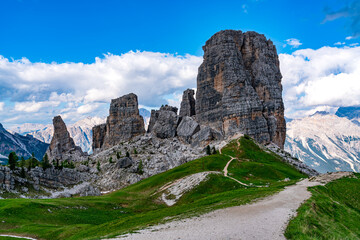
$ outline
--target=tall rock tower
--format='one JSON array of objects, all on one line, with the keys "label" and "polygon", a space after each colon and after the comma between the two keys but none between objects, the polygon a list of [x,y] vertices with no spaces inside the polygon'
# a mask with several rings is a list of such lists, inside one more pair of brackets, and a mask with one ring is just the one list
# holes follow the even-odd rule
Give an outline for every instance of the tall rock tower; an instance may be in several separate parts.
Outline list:
[{"label": "tall rock tower", "polygon": [[136,94],[130,93],[119,98],[111,100],[109,115],[107,118],[106,124],[98,125],[93,128],[93,149],[105,148],[109,148],[118,144],[123,141],[127,141],[134,137],[145,133],[144,122],[143,117],[139,115],[138,103],[138,99]]},{"label": "tall rock tower", "polygon": [[53,160],[59,160],[60,162],[64,160],[72,160],[76,161],[81,159],[84,155],[80,147],[75,145],[73,138],[71,138],[66,126],[60,115],[53,118],[54,133],[49,147],[46,152],[48,156],[50,161]]},{"label": "tall rock tower", "polygon": [[196,118],[199,123],[207,125],[222,132],[226,137],[238,132],[242,132],[251,136],[261,143],[273,142],[283,149],[286,133],[286,125],[284,117],[284,107],[282,96],[281,76],[278,57],[276,49],[271,40],[267,40],[265,36],[254,32],[246,32],[230,30],[225,30],[217,33],[208,40],[203,48],[204,52],[204,59],[199,69],[197,80],[196,105]]}]

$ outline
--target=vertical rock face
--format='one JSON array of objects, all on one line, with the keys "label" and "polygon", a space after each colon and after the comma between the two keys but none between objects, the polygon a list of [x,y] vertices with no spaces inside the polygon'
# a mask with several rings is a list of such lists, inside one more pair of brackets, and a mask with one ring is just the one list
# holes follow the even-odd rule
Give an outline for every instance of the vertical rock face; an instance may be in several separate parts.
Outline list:
[{"label": "vertical rock face", "polygon": [[160,108],[160,110],[152,110],[151,112],[151,116],[148,128],[148,132],[154,133],[158,138],[171,138],[176,136],[176,130],[178,125],[179,119],[178,115],[177,114],[178,108],[166,105]]},{"label": "vertical rock face", "polygon": [[264,35],[253,32],[246,32],[227,30],[218,32],[208,40],[203,48],[204,52],[204,60],[199,69],[197,80],[196,107],[196,118],[199,123],[207,125],[221,132],[227,136],[240,132],[247,134],[255,138],[259,142],[264,143],[272,141],[283,149],[286,133],[286,127],[284,117],[284,107],[282,99],[282,93],[281,76],[276,48],[271,41],[266,39]]},{"label": "vertical rock face", "polygon": [[194,90],[190,89],[188,89],[184,91],[182,98],[179,115],[181,117],[187,116],[191,116],[195,115],[195,107]]},{"label": "vertical rock face", "polygon": [[102,125],[97,125],[92,128],[93,136],[93,140],[92,149],[97,149],[101,148],[104,142],[104,140],[106,133],[106,124],[100,124]]},{"label": "vertical rock face", "polygon": [[77,158],[84,155],[80,147],[76,146],[73,139],[71,138],[66,126],[60,115],[53,118],[54,133],[49,147],[46,152],[50,160],[61,160],[59,161],[68,160],[77,160]]},{"label": "vertical rock face", "polygon": [[136,136],[145,133],[144,122],[143,118],[139,114],[138,104],[138,100],[136,94],[131,93],[116,99],[112,99],[110,106],[109,115],[107,119],[106,125],[98,125],[93,128],[93,143],[94,149],[99,148],[108,148],[116,145],[123,141],[127,141]]}]

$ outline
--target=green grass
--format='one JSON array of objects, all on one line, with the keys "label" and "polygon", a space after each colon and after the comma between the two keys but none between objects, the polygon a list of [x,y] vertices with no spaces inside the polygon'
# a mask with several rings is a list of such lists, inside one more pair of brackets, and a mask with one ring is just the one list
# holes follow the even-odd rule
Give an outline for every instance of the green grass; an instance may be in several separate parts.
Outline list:
[{"label": "green grass", "polygon": [[313,196],[309,199],[299,208],[297,217],[291,220],[286,230],[285,235],[288,239],[295,239],[299,240],[312,239],[327,239],[333,240],[337,239],[341,240],[360,239],[360,174],[355,174],[356,177],[347,177],[329,183],[324,186],[318,186],[310,188],[312,195]]},{"label": "green grass", "polygon": [[[260,148],[249,139],[240,138],[240,147],[235,139],[223,149],[223,154],[210,155],[187,163],[163,173],[151,177],[123,189],[107,195],[96,197],[86,197],[38,200],[32,199],[12,199],[0,200],[0,223],[0,233],[21,234],[43,239],[98,239],[102,237],[112,237],[172,219],[180,218],[197,215],[216,209],[249,203],[255,199],[265,197],[281,190],[286,186],[293,183],[306,176],[298,172],[291,166],[282,162],[275,155],[263,152]],[[217,171],[221,172],[230,158],[225,154],[237,157],[242,160],[234,160],[229,169],[229,174],[236,179],[256,184],[269,184],[269,187],[260,188],[254,187],[244,187],[235,181],[220,174],[211,174],[208,179],[182,196],[174,206],[169,207],[158,200],[160,195],[157,191],[162,186],[177,179],[202,171]],[[281,181],[285,178],[290,178],[289,182]]]}]

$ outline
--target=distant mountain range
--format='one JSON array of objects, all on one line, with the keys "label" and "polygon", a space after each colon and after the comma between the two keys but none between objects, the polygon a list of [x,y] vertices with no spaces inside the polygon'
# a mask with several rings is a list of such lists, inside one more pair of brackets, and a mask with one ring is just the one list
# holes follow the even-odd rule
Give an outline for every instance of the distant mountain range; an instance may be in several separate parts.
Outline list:
[{"label": "distant mountain range", "polygon": [[[67,127],[71,137],[73,138],[76,145],[81,147],[84,152],[92,153],[92,128],[96,125],[102,124],[106,122],[106,118],[92,117],[88,117],[73,124],[68,125]],[[17,133],[21,135],[30,135],[39,140],[46,143],[50,143],[52,138],[53,132],[53,124],[36,124],[26,123],[9,129],[9,131],[13,133]],[[149,122],[150,117],[150,113],[148,110],[141,108],[139,110],[144,119],[145,125],[147,126]]]},{"label": "distant mountain range", "polygon": [[33,152],[37,159],[41,159],[48,148],[49,144],[43,142],[37,139],[30,135],[25,135],[25,136],[15,133],[11,133],[4,129],[0,123],[0,161],[3,162],[7,161],[7,158],[10,152],[14,151],[20,157],[29,158]]},{"label": "distant mountain range", "polygon": [[324,112],[320,112],[305,118],[298,120],[293,120],[287,123],[287,135],[285,145],[285,150],[289,152],[294,156],[320,172],[347,171],[360,171],[360,127],[359,123],[360,115],[360,107],[340,107],[335,114],[331,114]]}]

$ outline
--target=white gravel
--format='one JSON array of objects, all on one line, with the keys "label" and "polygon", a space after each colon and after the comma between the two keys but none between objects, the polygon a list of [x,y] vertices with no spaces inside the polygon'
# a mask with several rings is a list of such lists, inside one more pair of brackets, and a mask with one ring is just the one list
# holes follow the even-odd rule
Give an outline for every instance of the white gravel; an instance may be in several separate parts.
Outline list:
[{"label": "white gravel", "polygon": [[[296,211],[301,204],[312,195],[306,188],[308,187],[322,184],[314,178],[313,181],[305,179],[292,186],[287,187],[282,191],[274,195],[250,204],[223,209],[206,214],[199,217],[175,221],[142,230],[137,233],[121,236],[115,239],[156,240],[154,239],[179,240],[179,239],[186,240],[228,240],[233,239],[256,240],[269,239],[274,240],[281,239],[285,239],[283,233],[290,218],[296,215]],[[338,179],[341,175],[335,177]]]},{"label": "white gravel", "polygon": [[164,185],[161,189],[160,187],[160,191],[163,191],[161,198],[162,201],[169,206],[173,205],[181,198],[183,194],[191,190],[202,182],[202,181],[207,180],[207,176],[210,174],[220,174],[220,172],[210,171],[205,171],[207,172],[202,172],[193,174],[177,180],[170,184],[166,185]]}]

